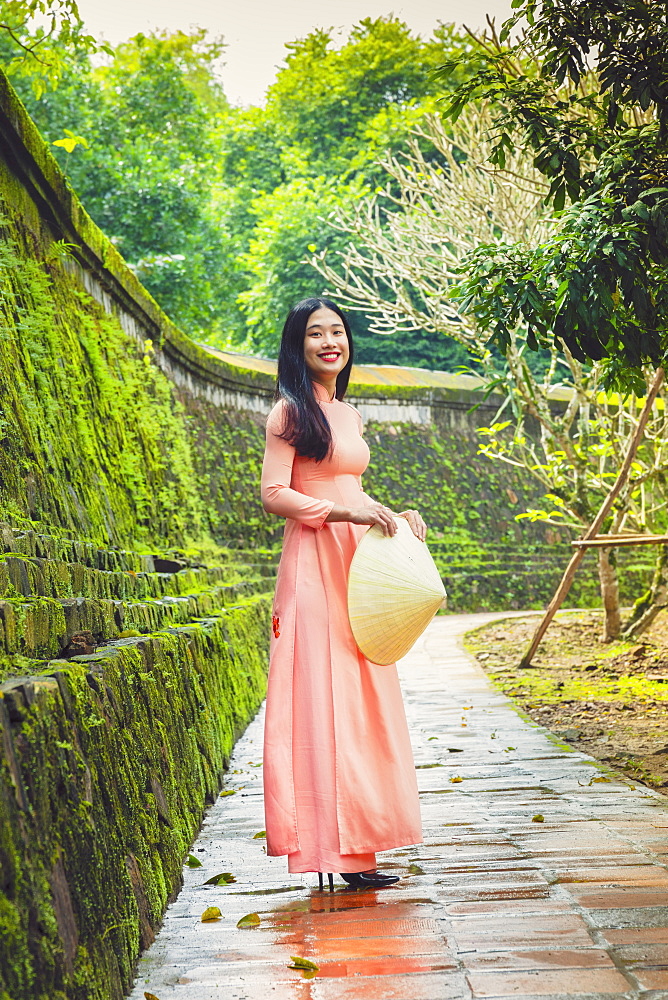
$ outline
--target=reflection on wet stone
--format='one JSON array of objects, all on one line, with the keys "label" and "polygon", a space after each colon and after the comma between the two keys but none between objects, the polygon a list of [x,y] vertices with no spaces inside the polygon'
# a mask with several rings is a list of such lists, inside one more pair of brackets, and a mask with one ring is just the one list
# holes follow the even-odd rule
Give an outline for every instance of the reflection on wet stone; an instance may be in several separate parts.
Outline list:
[{"label": "reflection on wet stone", "polygon": [[[461,1000],[509,997],[549,1000],[618,998],[660,1000],[668,995],[668,811],[665,797],[617,779],[589,784],[601,771],[582,752],[569,752],[540,727],[521,718],[465,654],[457,637],[494,615],[439,617],[400,667],[421,790],[426,843],[380,855],[381,866],[405,875],[397,887],[381,891],[350,891],[337,876],[335,893],[317,891],[317,877],[287,875],[285,859],[266,857],[263,840],[253,838],[264,827],[261,792],[261,717],[252,724],[236,749],[226,786],[241,793],[219,799],[208,815],[196,847],[204,868],[184,871],[185,887],[167,914],[162,932],[141,961],[132,1000],[142,1000],[146,989],[163,1000]],[[287,967],[293,954],[313,960],[320,968],[313,979]],[[238,880],[229,886],[203,887],[202,883],[221,871],[232,872]],[[237,929],[237,921],[251,910],[262,918],[258,928]],[[220,907],[223,917],[214,923],[201,923],[201,914],[211,904]]]}]

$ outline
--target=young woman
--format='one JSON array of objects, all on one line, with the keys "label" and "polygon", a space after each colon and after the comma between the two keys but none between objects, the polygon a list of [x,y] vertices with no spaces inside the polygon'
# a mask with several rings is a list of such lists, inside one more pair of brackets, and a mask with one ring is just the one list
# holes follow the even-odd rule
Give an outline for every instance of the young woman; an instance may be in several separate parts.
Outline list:
[{"label": "young woman", "polygon": [[353,360],[353,342],[347,319],[332,301],[309,298],[295,305],[285,322],[278,362],[277,401],[268,418],[266,447],[262,478],[262,499],[265,510],[287,519],[277,581],[265,724],[264,787],[268,855],[288,855],[289,872],[328,872],[331,890],[335,871],[350,885],[381,887],[399,880],[376,871],[375,852],[422,842],[416,776],[396,667],[372,664],[356,647],[347,616],[347,576],[353,553],[368,525],[379,525],[387,536],[396,532],[395,516],[406,516],[415,534],[424,541],[427,529],[416,510],[396,515],[363,492],[360,479],[370,459],[358,411],[344,400]]}]

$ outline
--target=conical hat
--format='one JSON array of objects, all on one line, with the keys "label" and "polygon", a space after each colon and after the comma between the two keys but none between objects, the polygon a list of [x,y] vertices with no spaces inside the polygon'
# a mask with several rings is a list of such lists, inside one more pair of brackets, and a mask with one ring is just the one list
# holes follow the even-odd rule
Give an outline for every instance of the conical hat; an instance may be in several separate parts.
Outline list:
[{"label": "conical hat", "polygon": [[425,543],[418,540],[405,518],[397,518],[397,533],[392,537],[385,536],[379,526],[372,526],[362,538],[351,561],[348,585],[348,614],[354,638],[361,652],[374,663],[391,664],[406,654],[428,625],[438,608],[445,605],[446,592],[435,564]]}]

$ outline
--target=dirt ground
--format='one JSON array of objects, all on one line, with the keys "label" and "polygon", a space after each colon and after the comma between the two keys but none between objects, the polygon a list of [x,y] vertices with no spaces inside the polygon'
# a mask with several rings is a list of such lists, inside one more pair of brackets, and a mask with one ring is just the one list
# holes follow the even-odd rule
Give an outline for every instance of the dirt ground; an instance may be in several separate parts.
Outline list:
[{"label": "dirt ground", "polygon": [[466,645],[489,676],[527,715],[569,743],[639,783],[657,789],[668,789],[668,614],[661,613],[650,630],[633,642],[602,643],[598,637],[601,630],[601,613],[597,611],[561,612],[549,629],[530,668],[520,669],[517,664],[527,647],[539,620],[539,616],[501,620],[466,634]]}]

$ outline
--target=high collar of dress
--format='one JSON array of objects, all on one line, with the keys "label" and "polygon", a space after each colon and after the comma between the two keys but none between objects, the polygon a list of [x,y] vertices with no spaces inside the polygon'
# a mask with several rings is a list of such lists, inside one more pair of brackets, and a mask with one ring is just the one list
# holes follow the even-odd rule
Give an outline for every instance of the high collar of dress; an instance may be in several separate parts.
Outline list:
[{"label": "high collar of dress", "polygon": [[322,385],[316,381],[312,381],[315,397],[321,402],[331,403],[335,401],[336,397],[331,398],[327,389]]}]

